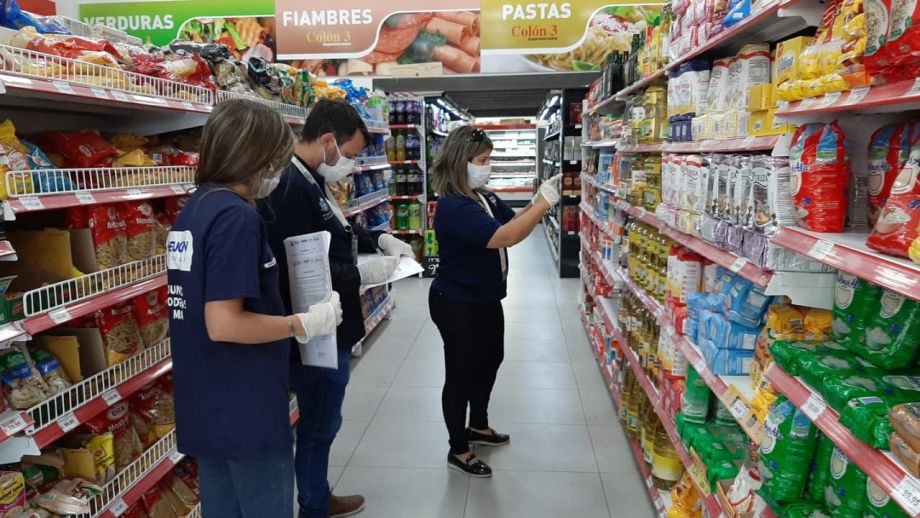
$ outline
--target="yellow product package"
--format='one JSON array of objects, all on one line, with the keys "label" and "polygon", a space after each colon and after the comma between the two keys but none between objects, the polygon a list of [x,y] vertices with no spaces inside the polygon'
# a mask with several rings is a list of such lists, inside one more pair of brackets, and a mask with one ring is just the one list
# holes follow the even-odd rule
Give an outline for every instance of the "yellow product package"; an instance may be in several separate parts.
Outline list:
[{"label": "yellow product package", "polygon": [[805,340],[824,340],[830,332],[831,326],[833,319],[833,314],[831,310],[811,308],[805,308]]},{"label": "yellow product package", "polygon": [[156,166],[158,163],[151,158],[140,148],[136,148],[126,152],[114,159],[113,164],[114,167],[149,167]]},{"label": "yellow product package", "polygon": [[796,69],[796,73],[797,79],[814,79],[820,76],[819,66],[820,48],[820,39],[823,33],[819,32],[805,47],[800,53]]},{"label": "yellow product package", "polygon": [[115,462],[114,435],[110,432],[96,435],[84,443],[84,447],[92,453],[96,474],[95,483],[102,485],[113,479],[116,473]]},{"label": "yellow product package", "polygon": [[[23,171],[31,169],[28,157],[28,150],[19,140],[16,136],[16,130],[12,121],[7,120],[0,124],[0,198],[4,199],[8,198],[6,175],[7,171]],[[17,175],[17,184],[14,189],[14,193],[25,193],[32,192],[30,175]]]},{"label": "yellow product package", "polygon": [[910,257],[915,263],[920,264],[920,237],[914,239],[910,246],[908,251]]}]

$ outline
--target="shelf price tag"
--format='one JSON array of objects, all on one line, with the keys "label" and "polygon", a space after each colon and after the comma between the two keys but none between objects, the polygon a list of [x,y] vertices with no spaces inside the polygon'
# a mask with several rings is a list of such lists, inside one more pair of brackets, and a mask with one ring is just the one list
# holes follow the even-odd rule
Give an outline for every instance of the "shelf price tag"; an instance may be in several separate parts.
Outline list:
[{"label": "shelf price tag", "polygon": [[749,412],[749,409],[745,402],[739,398],[730,405],[729,409],[734,418],[739,421],[745,418]]},{"label": "shelf price tag", "polygon": [[812,394],[802,406],[801,409],[812,422],[817,421],[823,414],[827,407],[827,405],[820,398],[813,394]]},{"label": "shelf price tag", "polygon": [[840,92],[831,92],[824,95],[818,103],[816,108],[824,108],[828,107],[838,100],[841,96]]},{"label": "shelf price tag", "polygon": [[21,413],[17,413],[17,414],[4,422],[0,425],[0,429],[6,436],[11,436],[26,428],[28,425]]},{"label": "shelf price tag", "polygon": [[653,479],[651,475],[647,477],[645,481],[647,487],[650,488],[652,487],[653,483]]},{"label": "shelf price tag", "polygon": [[744,267],[748,262],[747,258],[739,257],[729,266],[729,270],[734,273],[737,273],[744,268]]},{"label": "shelf price tag", "polygon": [[854,104],[858,103],[867,96],[871,89],[871,87],[864,87],[856,88],[852,89],[843,104]]},{"label": "shelf price tag", "polygon": [[749,136],[742,141],[740,150],[744,151],[751,147],[754,143],[757,137],[753,136]]},{"label": "shelf price tag", "polygon": [[117,389],[112,389],[103,393],[101,397],[105,401],[107,405],[111,406],[119,402],[122,398],[120,394]]},{"label": "shelf price tag", "polygon": [[799,105],[795,108],[800,109],[807,109],[811,107],[815,102],[816,98],[814,97],[809,97],[800,101]]},{"label": "shelf price tag", "polygon": [[112,96],[117,100],[124,102],[129,102],[129,99],[125,93],[117,90],[113,90],[112,92]]},{"label": "shelf price tag", "polygon": [[811,247],[808,251],[807,255],[819,261],[824,261],[836,245],[832,242],[821,239],[818,239]]},{"label": "shelf price tag", "polygon": [[707,366],[704,358],[696,354],[691,361],[691,366],[699,373],[707,370]]},{"label": "shelf price tag", "polygon": [[892,495],[898,503],[902,505],[909,515],[914,516],[920,514],[920,489],[917,482],[906,475],[895,488]]},{"label": "shelf price tag", "polygon": [[31,196],[18,198],[20,202],[25,209],[29,211],[43,210],[44,206],[41,200],[37,197]]},{"label": "shelf price tag", "polygon": [[91,192],[76,192],[75,195],[76,198],[79,203],[84,205],[89,204],[95,204],[96,200]]},{"label": "shelf price tag", "polygon": [[920,95],[920,77],[917,77],[914,82],[910,89],[903,95],[907,97],[912,97]]},{"label": "shelf price tag", "polygon": [[49,312],[49,316],[55,324],[60,324],[72,320],[73,318],[66,307]]},{"label": "shelf price tag", "polygon": [[122,497],[119,497],[110,505],[109,510],[117,517],[122,515],[128,510],[128,506]]},{"label": "shelf price tag", "polygon": [[174,451],[169,454],[169,459],[173,464],[177,464],[184,458],[184,454],[174,450]]},{"label": "shelf price tag", "polygon": [[76,428],[80,423],[74,414],[71,412],[65,415],[57,420],[58,425],[64,433],[66,433]]},{"label": "shelf price tag", "polygon": [[184,101],[180,104],[187,110],[193,111],[195,108],[193,104],[191,102],[187,101]]},{"label": "shelf price tag", "polygon": [[56,90],[60,93],[64,94],[73,95],[76,93],[70,84],[66,82],[58,81],[52,81],[52,84]]},{"label": "shelf price tag", "polygon": [[107,93],[104,89],[100,88],[94,88],[91,88],[91,91],[95,97],[99,99],[108,100],[109,98],[108,94]]},{"label": "shelf price tag", "polygon": [[186,189],[183,185],[173,184],[172,186],[171,184],[171,189],[174,193],[178,195],[183,195],[187,193]]}]

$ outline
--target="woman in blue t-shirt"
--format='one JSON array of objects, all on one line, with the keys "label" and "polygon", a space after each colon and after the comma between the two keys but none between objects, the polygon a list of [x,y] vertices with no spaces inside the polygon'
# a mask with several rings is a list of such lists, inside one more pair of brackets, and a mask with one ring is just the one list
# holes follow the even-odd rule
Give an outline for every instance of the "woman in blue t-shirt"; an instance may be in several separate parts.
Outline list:
[{"label": "woman in blue t-shirt", "polygon": [[[471,454],[469,444],[496,446],[510,442],[508,435],[500,434],[489,427],[487,409],[491,393],[504,352],[504,318],[501,300],[506,296],[507,260],[506,249],[521,242],[530,234],[546,212],[559,201],[559,175],[545,182],[531,204],[517,214],[486,187],[491,173],[490,157],[494,146],[483,130],[468,126],[456,129],[447,137],[433,166],[433,185],[440,198],[434,220],[434,227],[439,244],[440,266],[429,293],[430,316],[438,328],[444,343],[446,377],[442,395],[442,408],[449,435],[448,465],[474,477],[491,477],[491,468]],[[469,429],[466,424],[469,406]]]},{"label": "woman in blue t-shirt", "polygon": [[291,337],[303,342],[311,337],[333,333],[342,316],[337,293],[329,301],[313,305],[307,313],[286,316],[279,287],[277,263],[270,250],[261,218],[254,206],[254,199],[266,196],[278,183],[278,174],[289,164],[293,147],[292,132],[276,112],[265,106],[249,100],[234,100],[217,105],[203,128],[195,191],[181,211],[167,238],[168,295],[178,450],[197,459],[203,516],[209,518],[293,517],[293,452],[289,413],[288,369]]}]

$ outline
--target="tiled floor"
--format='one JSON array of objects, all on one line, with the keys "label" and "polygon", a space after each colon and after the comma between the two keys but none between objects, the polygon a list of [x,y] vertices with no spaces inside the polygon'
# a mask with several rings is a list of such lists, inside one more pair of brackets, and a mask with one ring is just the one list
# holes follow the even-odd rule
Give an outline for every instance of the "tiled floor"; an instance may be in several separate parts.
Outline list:
[{"label": "tiled floor", "polygon": [[577,308],[578,279],[557,279],[541,227],[526,241],[510,250],[509,296],[504,301],[506,320],[506,352],[489,408],[493,427],[512,436],[511,445],[493,449],[479,447],[475,452],[495,469],[492,479],[472,479],[446,467],[447,435],[441,416],[440,395],[444,369],[442,343],[427,311],[428,280],[409,279],[395,284],[397,312],[375,332],[354,369],[344,404],[344,424],[333,446],[330,475],[336,494],[360,493],[367,497],[366,518],[646,518],[654,515],[586,339]]}]

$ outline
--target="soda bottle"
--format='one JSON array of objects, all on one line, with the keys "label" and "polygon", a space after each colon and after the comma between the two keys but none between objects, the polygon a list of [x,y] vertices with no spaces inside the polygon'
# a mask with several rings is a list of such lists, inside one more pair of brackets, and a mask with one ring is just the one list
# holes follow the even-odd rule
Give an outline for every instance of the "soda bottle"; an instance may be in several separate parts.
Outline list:
[{"label": "soda bottle", "polygon": [[401,196],[406,195],[408,187],[408,178],[406,170],[403,168],[398,168],[396,171],[396,195]]},{"label": "soda bottle", "polygon": [[407,202],[397,202],[396,208],[397,218],[397,230],[409,230],[409,208]]},{"label": "soda bottle", "polygon": [[422,214],[421,204],[417,201],[413,201],[409,203],[408,212],[408,226],[410,230],[421,230],[421,212]]},{"label": "soda bottle", "polygon": [[396,161],[396,152],[395,141],[392,136],[387,138],[385,142],[385,150],[388,161]]},{"label": "soda bottle", "polygon": [[419,179],[418,169],[414,167],[408,168],[406,190],[405,195],[415,195],[419,193],[416,192]]},{"label": "soda bottle", "polygon": [[406,155],[406,136],[403,132],[398,132],[395,137],[396,155],[396,161],[403,161],[407,160]]}]

